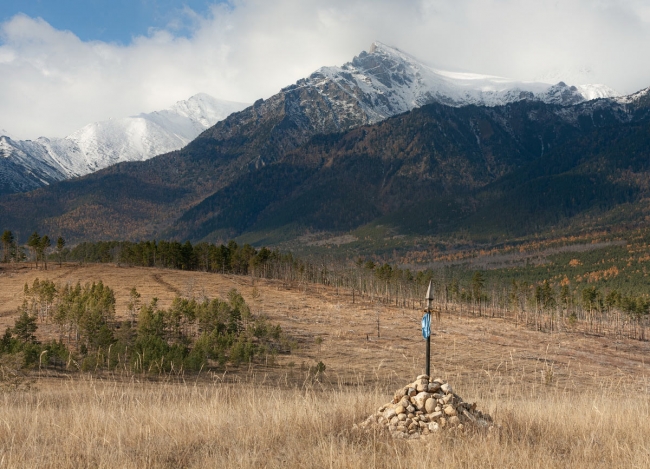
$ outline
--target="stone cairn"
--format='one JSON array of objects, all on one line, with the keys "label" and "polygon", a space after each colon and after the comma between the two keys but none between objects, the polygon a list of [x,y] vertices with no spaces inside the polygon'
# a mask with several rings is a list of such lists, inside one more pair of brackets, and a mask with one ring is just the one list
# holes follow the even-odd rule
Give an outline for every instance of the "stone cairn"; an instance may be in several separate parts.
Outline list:
[{"label": "stone cairn", "polygon": [[360,429],[368,431],[375,429],[388,430],[394,438],[416,439],[439,431],[445,428],[453,428],[461,431],[470,427],[492,429],[494,425],[490,416],[476,409],[476,404],[465,403],[461,397],[453,392],[451,385],[439,378],[431,379],[426,375],[420,375],[414,382],[400,389],[395,393],[392,403],[381,406],[377,412],[358,425]]}]

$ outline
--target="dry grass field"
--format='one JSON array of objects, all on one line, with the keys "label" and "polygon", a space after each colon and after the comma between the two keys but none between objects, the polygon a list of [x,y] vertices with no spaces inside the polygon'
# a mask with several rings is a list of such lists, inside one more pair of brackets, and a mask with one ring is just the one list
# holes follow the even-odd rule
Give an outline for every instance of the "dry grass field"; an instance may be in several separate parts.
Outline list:
[{"label": "dry grass field", "polygon": [[[176,295],[223,296],[232,288],[239,289],[255,313],[265,313],[298,341],[298,348],[275,363],[205,372],[194,377],[58,374],[37,371],[17,378],[3,372],[0,415],[0,467],[428,467],[442,465],[449,468],[490,467],[532,468],[537,467],[650,467],[650,385],[645,360],[650,346],[645,342],[569,333],[548,334],[532,331],[498,319],[449,316],[443,313],[441,323],[434,324],[432,373],[448,380],[459,395],[491,414],[502,429],[493,434],[442,432],[422,441],[393,440],[382,434],[360,434],[351,428],[390,399],[394,390],[411,381],[422,371],[424,348],[419,329],[420,312],[351,298],[350,293],[314,285],[292,285],[243,277],[155,269],[68,265],[42,272],[24,267],[0,270],[0,328],[13,324],[24,284],[37,277],[72,283],[102,280],[116,291],[118,316],[125,313],[128,292],[134,285],[146,300],[156,297],[165,308]],[[311,378],[306,370],[320,360],[328,367],[318,381]],[[54,326],[39,323],[40,338],[57,337]]]}]

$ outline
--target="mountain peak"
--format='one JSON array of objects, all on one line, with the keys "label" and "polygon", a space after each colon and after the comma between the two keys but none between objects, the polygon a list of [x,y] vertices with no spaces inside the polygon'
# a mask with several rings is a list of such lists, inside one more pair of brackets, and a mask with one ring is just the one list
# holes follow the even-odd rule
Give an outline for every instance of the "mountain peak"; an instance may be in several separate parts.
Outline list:
[{"label": "mountain peak", "polygon": [[371,44],[369,52],[362,52],[351,61],[341,66],[323,67],[307,79],[299,80],[299,86],[311,86],[321,94],[328,93],[325,80],[341,92],[338,96],[349,95],[349,105],[361,109],[365,115],[363,123],[374,123],[396,114],[402,113],[423,105],[435,102],[456,107],[472,105],[498,106],[525,99],[536,100],[566,106],[593,99],[616,96],[615,92],[607,87],[596,85],[574,85],[560,82],[555,85],[542,82],[524,82],[497,76],[473,73],[446,71],[432,67],[395,47],[376,41]]},{"label": "mountain peak", "polygon": [[368,53],[373,54],[378,52],[382,52],[391,54],[391,53],[396,55],[403,54],[403,52],[397,48],[383,43],[379,41],[374,41],[371,45]]},{"label": "mountain peak", "polygon": [[[376,70],[386,71],[392,69],[397,70],[402,66],[406,68],[408,74],[422,78],[424,88],[432,88],[432,100],[454,106],[461,106],[469,104],[495,106],[522,99],[535,99],[550,103],[565,105],[602,98],[614,98],[620,94],[603,84],[567,84],[567,80],[558,80],[558,82],[525,82],[498,76],[466,72],[456,72],[433,68],[411,55],[397,48],[375,40],[371,45],[368,53],[362,53],[352,61],[353,65],[361,66],[367,72],[380,78],[381,73]],[[383,63],[378,63],[367,58],[381,58]]]}]

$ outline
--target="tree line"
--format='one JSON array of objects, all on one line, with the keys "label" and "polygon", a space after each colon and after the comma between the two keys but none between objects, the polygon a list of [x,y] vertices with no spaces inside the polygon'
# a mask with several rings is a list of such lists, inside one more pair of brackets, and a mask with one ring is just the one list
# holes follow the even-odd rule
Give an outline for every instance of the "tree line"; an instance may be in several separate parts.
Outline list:
[{"label": "tree line", "polygon": [[304,286],[311,284],[329,285],[349,296],[351,301],[361,300],[412,308],[422,308],[425,290],[430,280],[436,285],[436,306],[452,313],[505,318],[542,330],[555,331],[559,329],[580,328],[593,333],[604,333],[644,339],[650,316],[650,298],[644,293],[635,294],[589,285],[582,287],[548,279],[536,282],[511,280],[505,281],[484,271],[464,272],[448,268],[413,271],[386,263],[376,263],[371,259],[359,258],[352,262],[341,260],[307,260],[264,247],[257,249],[248,244],[240,245],[232,240],[225,244],[199,243],[149,240],[140,242],[118,241],[87,242],[78,244],[71,249],[62,249],[50,255],[81,263],[107,262],[132,266],[155,267],[246,275],[279,280]]},{"label": "tree line", "polygon": [[48,235],[39,235],[37,231],[33,232],[24,246],[18,243],[13,233],[9,230],[4,230],[1,238],[3,253],[2,262],[6,263],[13,262],[20,262],[28,260],[33,260],[37,268],[40,261],[46,270],[47,266],[48,257],[55,255],[60,264],[64,260],[64,256],[69,251],[65,249],[65,241],[63,237],[59,236],[56,242],[56,253],[49,253],[52,242]]}]

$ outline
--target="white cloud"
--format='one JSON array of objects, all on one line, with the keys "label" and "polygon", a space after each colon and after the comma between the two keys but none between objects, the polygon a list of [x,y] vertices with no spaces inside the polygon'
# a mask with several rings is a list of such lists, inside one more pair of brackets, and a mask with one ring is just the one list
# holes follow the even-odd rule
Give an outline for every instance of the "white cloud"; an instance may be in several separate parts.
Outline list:
[{"label": "white cloud", "polygon": [[[56,30],[44,21],[19,15],[0,26],[0,125],[18,137],[63,136],[89,122],[160,109],[200,91],[225,99],[250,102],[271,95],[321,66],[345,63],[376,39],[398,47],[426,61],[447,68],[499,75],[525,80],[541,78],[602,82],[622,92],[632,92],[650,85],[650,62],[644,59],[650,44],[650,7],[642,0],[238,0],[212,7],[210,17],[202,17],[185,8],[183,18],[172,21],[166,30],[152,30],[147,37],[136,37],[128,46],[99,42],[83,42],[70,32]],[[191,37],[174,36],[180,25],[193,24]]]}]

